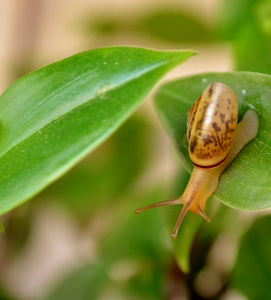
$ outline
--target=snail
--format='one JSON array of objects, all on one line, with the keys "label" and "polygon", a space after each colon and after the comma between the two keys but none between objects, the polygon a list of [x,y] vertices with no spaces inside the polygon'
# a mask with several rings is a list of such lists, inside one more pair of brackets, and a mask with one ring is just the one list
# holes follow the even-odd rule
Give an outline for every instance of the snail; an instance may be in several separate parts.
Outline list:
[{"label": "snail", "polygon": [[181,196],[177,198],[160,202],[135,210],[136,214],[148,209],[161,206],[169,205],[184,204],[172,234],[172,238],[176,238],[179,227],[188,210],[201,215],[208,223],[210,220],[205,213],[205,204],[209,196],[211,196],[217,188],[221,174],[235,158],[245,145],[257,135],[259,123],[257,113],[252,110],[246,112],[241,122],[237,124],[238,116],[238,104],[236,96],[233,90],[228,86],[220,82],[216,82],[209,85],[198,98],[188,112],[187,119],[187,134],[189,155],[194,165],[194,168],[186,188]]}]

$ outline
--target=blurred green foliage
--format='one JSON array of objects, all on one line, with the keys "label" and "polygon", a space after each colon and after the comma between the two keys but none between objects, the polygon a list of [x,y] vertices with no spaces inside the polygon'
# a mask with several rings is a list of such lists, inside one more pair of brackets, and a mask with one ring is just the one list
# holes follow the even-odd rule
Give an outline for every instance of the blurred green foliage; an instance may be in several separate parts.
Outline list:
[{"label": "blurred green foliage", "polygon": [[5,293],[5,292],[0,289],[0,300],[17,300],[15,298],[11,297]]},{"label": "blurred green foliage", "polygon": [[[113,300],[115,295],[119,295],[120,299],[160,299],[164,298],[165,292],[165,288],[163,284],[167,275],[165,271],[170,262],[169,250],[164,242],[165,238],[163,227],[164,222],[160,210],[153,211],[151,217],[147,214],[143,214],[136,217],[132,214],[134,208],[141,205],[147,201],[155,202],[163,199],[163,193],[160,187],[146,192],[143,194],[138,192],[131,197],[122,205],[113,202],[108,209],[112,217],[110,228],[105,234],[99,238],[99,245],[98,258],[96,265],[88,264],[80,269],[73,272],[58,286],[51,293],[46,300],[61,299],[75,299],[74,295],[81,295],[80,299],[98,299],[98,295],[102,296],[104,292],[109,292]],[[84,296],[83,292],[87,293],[88,297]]]},{"label": "blurred green foliage", "polygon": [[1,220],[0,221],[0,232],[4,232],[4,226]]},{"label": "blurred green foliage", "polygon": [[156,38],[163,42],[182,43],[204,43],[213,41],[213,35],[212,30],[202,21],[203,20],[183,12],[177,9],[175,10],[163,9],[165,10],[158,11],[154,14],[147,17],[140,22],[137,26],[143,33],[147,34],[151,37]]},{"label": "blurred green foliage", "polygon": [[[172,299],[179,296],[189,299],[219,299],[233,289],[252,300],[257,299],[270,299],[271,260],[268,233],[271,228],[271,216],[259,218],[243,233],[247,225],[246,219],[240,214],[214,200],[208,199],[207,215],[211,218],[211,223],[207,225],[201,217],[189,212],[183,222],[176,240],[171,241],[169,237],[181,208],[177,206],[157,209],[134,216],[133,210],[144,205],[165,200],[169,193],[162,182],[152,182],[148,185],[140,186],[139,181],[144,176],[152,157],[155,129],[144,115],[138,114],[125,122],[114,135],[65,175],[38,195],[34,201],[16,209],[10,213],[5,221],[6,233],[2,240],[5,245],[5,250],[0,262],[0,285],[5,293],[0,288],[0,300],[16,300],[9,296],[1,279],[5,275],[1,263],[11,260],[24,251],[33,230],[32,220],[38,209],[48,202],[68,211],[82,229],[92,221],[93,216],[100,216],[105,228],[97,238],[97,258],[95,262],[86,260],[57,282],[52,290],[41,298],[45,300],[109,299],[142,300]],[[193,47],[198,44],[209,44],[223,41],[232,46],[235,70],[258,72],[271,74],[271,2],[267,0],[220,0],[216,21],[212,27],[206,24],[202,17],[175,7],[157,8],[130,18],[113,18],[101,16],[83,22],[84,30],[88,35],[110,40],[114,36],[120,33],[135,37],[139,36],[151,41],[160,41],[163,48],[187,45]],[[218,255],[223,266],[225,250],[222,246],[214,256],[214,250],[220,242],[224,237],[237,248],[238,254],[235,261],[224,270],[213,270],[214,278],[221,278],[221,285],[212,294],[206,295],[197,284],[201,274],[210,269]],[[173,199],[182,193],[190,175],[182,169],[172,184],[170,195]],[[170,104],[167,98],[163,112],[170,109],[173,116],[178,115],[178,105]],[[196,89],[186,87],[182,90],[194,94],[196,99],[199,92],[198,84]],[[207,281],[212,286],[216,286],[216,281],[204,276],[203,283]],[[182,118],[177,125],[185,128],[186,119]],[[181,146],[185,146],[184,139],[178,139]],[[240,85],[241,79],[234,79],[236,85]],[[245,109],[249,108],[249,102],[245,101]],[[261,88],[260,82],[256,88]],[[240,242],[236,242],[240,236]]]},{"label": "blurred green foliage", "polygon": [[217,36],[228,41],[231,41],[233,45],[235,64],[235,69],[241,71],[250,71],[271,74],[271,60],[270,56],[271,50],[271,4],[270,0],[222,0],[218,16]]},{"label": "blurred green foliage", "polygon": [[88,34],[90,35],[94,33],[101,35],[105,37],[109,37],[118,33],[125,33],[129,35],[140,36],[144,36],[149,39],[155,39],[165,43],[174,43],[178,44],[191,43],[206,43],[214,41],[214,33],[212,28],[206,24],[203,20],[192,14],[185,12],[179,8],[169,7],[165,8],[156,8],[155,12],[147,14],[145,12],[132,18],[128,19],[124,17],[120,17],[117,19],[105,18],[102,16],[96,19],[92,19],[85,21],[84,28],[88,28]]},{"label": "blurred green foliage", "polygon": [[230,286],[242,292],[248,299],[255,300],[266,300],[270,299],[270,289],[271,267],[270,251],[271,247],[271,241],[268,237],[268,233],[271,228],[271,216],[269,215],[256,220],[250,229],[245,233],[240,242],[240,248],[232,274],[232,278],[230,284]]},{"label": "blurred green foliage", "polygon": [[264,73],[271,74],[271,55],[270,57],[271,49],[271,33],[266,33],[252,25],[247,25],[240,30],[239,34],[236,38],[234,43],[235,47],[235,51],[236,69],[242,71],[246,70],[254,72],[259,72]]},{"label": "blurred green foliage", "polygon": [[100,295],[105,283],[109,280],[106,274],[106,269],[105,271],[102,267],[98,267],[93,265],[85,265],[80,269],[76,270],[68,277],[62,281],[52,294],[46,299],[55,300],[63,299],[67,300],[84,299],[98,299],[99,295]]}]

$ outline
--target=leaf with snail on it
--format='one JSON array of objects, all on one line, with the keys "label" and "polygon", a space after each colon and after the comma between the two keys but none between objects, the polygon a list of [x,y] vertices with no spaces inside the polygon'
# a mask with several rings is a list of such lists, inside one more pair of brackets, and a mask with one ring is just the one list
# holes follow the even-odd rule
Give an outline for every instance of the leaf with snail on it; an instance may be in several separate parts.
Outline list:
[{"label": "leaf with snail on it", "polygon": [[0,214],[8,211],[30,198],[63,174],[111,135],[136,109],[152,88],[165,73],[194,54],[194,51],[158,51],[141,48],[125,47],[110,47],[83,52],[36,71],[20,79],[10,86],[0,97]]},{"label": "leaf with snail on it", "polygon": [[225,204],[233,208],[245,210],[260,210],[271,206],[271,175],[270,171],[271,167],[271,104],[270,100],[271,90],[271,76],[263,74],[247,72],[232,72],[230,73],[211,73],[198,75],[176,80],[165,84],[159,88],[155,96],[155,103],[157,111],[169,134],[176,145],[184,165],[189,172],[193,170],[193,165],[189,157],[187,146],[186,131],[187,113],[189,109],[198,97],[209,84],[213,82],[222,82],[232,88],[235,92],[237,96],[239,108],[239,122],[247,110],[252,109],[258,114],[259,120],[259,130],[256,138],[249,143],[239,154],[228,168],[224,171],[220,177],[220,183],[214,195]]}]

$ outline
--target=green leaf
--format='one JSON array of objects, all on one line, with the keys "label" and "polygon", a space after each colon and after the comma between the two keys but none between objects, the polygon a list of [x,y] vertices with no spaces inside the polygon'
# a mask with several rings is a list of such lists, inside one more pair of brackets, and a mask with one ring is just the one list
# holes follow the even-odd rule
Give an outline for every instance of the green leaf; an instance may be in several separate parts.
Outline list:
[{"label": "green leaf", "polygon": [[16,82],[0,96],[0,200],[0,213],[4,213],[31,197],[64,173],[96,147],[117,129],[135,110],[157,81],[169,70],[192,55],[194,51],[176,51],[168,52],[128,47],[114,47],[93,50],[78,54],[48,66],[22,78]]},{"label": "green leaf", "polygon": [[251,210],[257,210],[266,208],[271,206],[271,175],[270,171],[271,167],[271,104],[270,100],[271,88],[271,76],[262,74],[245,72],[234,72],[230,73],[221,73],[203,74],[173,81],[161,86],[155,97],[155,102],[158,113],[165,126],[177,147],[185,167],[191,172],[193,167],[187,149],[186,131],[187,113],[191,105],[208,85],[213,82],[220,81],[232,87],[237,96],[239,104],[239,120],[247,110],[252,109],[258,113],[259,119],[259,131],[257,137],[246,146],[225,172],[221,175],[219,187],[214,194],[219,199],[225,204],[236,209]]},{"label": "green leaf", "polygon": [[254,300],[258,299],[259,300],[270,299],[270,289],[271,267],[271,256],[270,258],[271,241],[268,237],[268,233],[271,229],[271,216],[267,216],[260,219],[256,220],[254,224],[242,238],[239,253],[231,277],[230,286],[240,291],[249,299]]}]

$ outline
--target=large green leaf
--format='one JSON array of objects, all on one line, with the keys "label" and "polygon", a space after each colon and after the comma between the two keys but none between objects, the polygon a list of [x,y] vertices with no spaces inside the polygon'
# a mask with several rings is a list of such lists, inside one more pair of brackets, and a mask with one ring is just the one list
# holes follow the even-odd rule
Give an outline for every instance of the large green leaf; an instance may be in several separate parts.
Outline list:
[{"label": "large green leaf", "polygon": [[192,104],[207,86],[209,84],[213,82],[219,81],[231,86],[236,93],[239,104],[239,118],[241,119],[244,114],[247,110],[252,109],[258,113],[259,119],[259,131],[257,137],[246,146],[225,172],[221,175],[219,187],[215,193],[216,197],[229,206],[237,209],[250,210],[256,210],[266,208],[271,206],[271,188],[270,184],[271,180],[271,103],[270,99],[271,91],[271,76],[262,74],[245,72],[235,72],[231,73],[221,73],[203,74],[174,81],[166,84],[161,87],[155,96],[155,103],[159,114],[170,135],[176,144],[185,166],[191,173],[193,166],[189,158],[187,149],[186,130],[187,112]]},{"label": "large green leaf", "polygon": [[16,82],[1,95],[0,104],[0,213],[6,212],[31,197],[74,165],[79,160],[96,147],[119,127],[135,110],[157,81],[170,69],[194,54],[194,51],[176,51],[168,52],[128,47],[114,47],[98,49],[81,53],[48,66],[22,78]]}]

